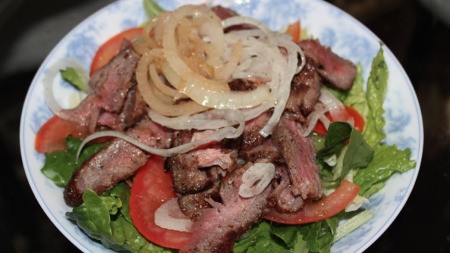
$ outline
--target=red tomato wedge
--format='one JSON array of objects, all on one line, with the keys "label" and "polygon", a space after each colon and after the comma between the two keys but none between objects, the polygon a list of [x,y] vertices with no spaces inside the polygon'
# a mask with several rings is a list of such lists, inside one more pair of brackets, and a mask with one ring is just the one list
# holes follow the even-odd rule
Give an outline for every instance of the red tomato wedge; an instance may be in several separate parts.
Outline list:
[{"label": "red tomato wedge", "polygon": [[55,151],[65,150],[67,148],[65,142],[66,137],[70,135],[76,138],[82,138],[86,137],[89,133],[87,127],[82,126],[73,122],[63,119],[57,116],[54,116],[45,123],[41,127],[38,131],[35,141],[35,150],[41,153],[47,153]]},{"label": "red tomato wedge", "polygon": [[[346,121],[352,118],[354,123],[354,128],[360,132],[364,131],[365,122],[363,118],[359,113],[359,112],[352,108],[353,107],[345,106],[345,111],[344,111],[340,114],[339,118],[332,118],[330,114],[326,112],[326,116],[331,122],[342,121]],[[322,122],[319,121],[316,125],[314,129],[314,132],[318,133],[320,135],[324,136],[328,133],[325,127]]]},{"label": "red tomato wedge", "polygon": [[124,39],[132,41],[141,35],[143,31],[143,27],[138,27],[136,28],[132,28],[124,31],[116,35],[105,42],[97,51],[93,59],[90,70],[90,75],[92,75],[95,71],[99,69],[108,63],[114,56],[118,54],[122,45]]},{"label": "red tomato wedge", "polygon": [[163,228],[156,225],[154,221],[155,211],[165,202],[176,197],[176,194],[173,188],[172,178],[171,174],[164,171],[164,161],[161,157],[153,155],[144,166],[139,169],[134,179],[130,195],[130,214],[134,224],[139,232],[147,239],[152,242],[161,246],[174,249],[179,249],[189,241],[191,237],[190,233],[176,231]]},{"label": "red tomato wedge", "polygon": [[281,213],[273,209],[270,210],[264,217],[264,218],[278,223],[295,225],[293,224],[304,224],[321,221],[331,217],[342,211],[357,195],[360,190],[359,186],[347,180],[343,180],[341,184],[334,192],[318,201],[308,203],[299,211],[295,213]]},{"label": "red tomato wedge", "polygon": [[297,20],[296,22],[289,24],[287,28],[286,33],[289,33],[292,37],[293,42],[297,43],[300,41],[301,37],[301,27],[300,20]]}]

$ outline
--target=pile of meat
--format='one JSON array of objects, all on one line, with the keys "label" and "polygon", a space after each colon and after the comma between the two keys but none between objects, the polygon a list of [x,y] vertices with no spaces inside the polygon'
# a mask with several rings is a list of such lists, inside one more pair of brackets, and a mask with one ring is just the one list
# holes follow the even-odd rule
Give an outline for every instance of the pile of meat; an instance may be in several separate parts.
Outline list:
[{"label": "pile of meat", "polygon": [[[315,160],[315,150],[311,140],[303,135],[305,119],[314,109],[320,95],[321,84],[326,83],[343,90],[349,89],[355,77],[356,69],[352,63],[338,56],[315,40],[310,38],[299,43],[306,56],[306,66],[292,80],[290,97],[283,115],[271,136],[264,138],[258,132],[271,116],[271,110],[246,123],[243,135],[237,139],[226,139],[219,143],[214,143],[197,150],[167,158],[165,164],[168,173],[172,173],[175,189],[179,196],[178,203],[184,214],[194,221],[192,241],[181,251],[186,252],[227,252],[232,249],[234,241],[260,219],[272,207],[281,212],[294,212],[301,209],[306,199],[319,199],[323,193],[318,167]],[[146,114],[147,108],[137,89],[134,73],[139,57],[129,42],[124,42],[122,50],[109,64],[93,74],[90,83],[93,92],[76,108],[64,111],[65,115],[78,122],[88,125],[92,128],[103,126],[116,130],[124,131],[148,145],[159,148],[167,148],[183,144],[199,138],[208,133],[200,131],[177,131],[165,128],[151,121]],[[73,207],[82,204],[82,194],[88,188],[100,193],[110,189],[119,182],[131,178],[135,171],[147,161],[149,154],[121,139],[113,139],[99,152],[87,161],[82,166],[73,176],[64,193],[65,201]],[[276,175],[269,186],[261,193],[251,198],[241,198],[238,193],[242,174],[255,162],[270,162],[276,164]],[[232,89],[239,90],[252,89],[252,83],[246,80],[235,80],[229,84]],[[220,7],[213,7],[220,18],[236,15],[233,11]]]}]

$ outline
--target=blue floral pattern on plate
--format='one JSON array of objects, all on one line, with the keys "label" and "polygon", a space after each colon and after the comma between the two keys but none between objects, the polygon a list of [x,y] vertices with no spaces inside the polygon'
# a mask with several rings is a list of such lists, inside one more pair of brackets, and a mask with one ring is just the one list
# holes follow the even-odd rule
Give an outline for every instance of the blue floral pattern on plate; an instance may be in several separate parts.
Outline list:
[{"label": "blue floral pattern on plate", "polygon": [[[61,189],[45,178],[40,172],[45,157],[34,151],[34,141],[37,130],[52,115],[44,102],[43,81],[47,69],[57,60],[63,58],[74,58],[81,62],[87,69],[99,45],[113,35],[122,30],[140,25],[147,20],[142,4],[142,0],[122,0],[114,3],[98,11],[76,27],[58,43],[40,67],[29,89],[22,112],[20,134],[21,153],[25,171],[30,185],[39,203],[49,218],[62,233],[81,250],[85,252],[109,252],[103,246],[91,240],[74,225],[65,218],[65,213],[71,209],[65,205]],[[383,46],[387,63],[390,71],[388,95],[384,105],[386,121],[387,143],[397,145],[401,148],[411,148],[412,158],[418,162],[416,168],[410,172],[392,177],[381,192],[371,198],[367,208],[375,210],[375,217],[352,233],[335,243],[332,248],[332,252],[362,252],[374,242],[390,225],[403,207],[412,189],[419,171],[423,145],[423,128],[420,108],[413,88],[401,65],[387,47]],[[376,54],[381,44],[380,40],[370,31],[359,22],[341,10],[321,0],[291,0],[282,4],[277,0],[229,0],[225,1],[211,0],[199,0],[183,1],[179,0],[165,1],[159,0],[160,5],[165,9],[170,10],[187,3],[199,3],[220,4],[234,9],[243,15],[251,16],[260,20],[273,29],[281,30],[289,23],[299,19],[312,37],[318,38],[322,43],[330,47],[339,54],[361,65],[365,81],[368,76],[372,59]],[[63,92],[71,92],[60,81],[55,84]]]}]

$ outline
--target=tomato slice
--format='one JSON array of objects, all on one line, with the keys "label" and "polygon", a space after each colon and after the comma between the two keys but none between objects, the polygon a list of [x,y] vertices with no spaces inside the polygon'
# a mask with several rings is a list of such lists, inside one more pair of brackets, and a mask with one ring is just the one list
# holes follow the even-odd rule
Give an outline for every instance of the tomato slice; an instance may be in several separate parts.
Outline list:
[{"label": "tomato slice", "polygon": [[82,138],[86,137],[89,133],[88,128],[80,125],[71,121],[66,120],[61,118],[57,116],[53,116],[38,130],[35,141],[35,150],[41,153],[47,153],[55,151],[65,150],[67,148],[65,142],[66,137],[70,135],[76,138]]},{"label": "tomato slice", "polygon": [[264,218],[278,223],[295,225],[293,224],[305,224],[324,220],[333,216],[344,210],[347,205],[355,198],[360,190],[359,186],[347,180],[343,180],[341,184],[334,192],[318,201],[308,203],[299,211],[295,213],[281,213],[273,209],[270,210],[264,217]]},{"label": "tomato slice", "polygon": [[293,42],[297,43],[300,41],[301,37],[301,27],[300,20],[297,20],[296,22],[289,24],[287,28],[286,33],[289,33],[292,37]]},{"label": "tomato slice", "polygon": [[124,39],[132,41],[141,35],[143,31],[143,27],[135,27],[137,28],[132,28],[124,31],[116,35],[105,42],[97,51],[93,59],[90,70],[90,75],[92,75],[95,71],[99,69],[108,63],[114,56],[118,54],[122,45]]},{"label": "tomato slice", "polygon": [[[345,111],[344,111],[340,114],[338,118],[334,118],[328,113],[324,114],[331,122],[342,121],[347,121],[352,118],[354,123],[354,128],[360,132],[364,131],[365,122],[363,117],[354,108],[345,105]],[[324,136],[328,133],[325,127],[322,122],[318,121],[314,129],[314,132],[318,133],[320,135]]]},{"label": "tomato slice", "polygon": [[179,249],[189,241],[191,237],[190,233],[171,230],[157,226],[154,221],[155,212],[163,203],[176,197],[173,186],[171,174],[164,171],[164,159],[158,156],[153,155],[144,166],[137,171],[131,188],[130,199],[130,214],[134,224],[139,232],[147,239],[152,242],[161,246],[174,249]]}]

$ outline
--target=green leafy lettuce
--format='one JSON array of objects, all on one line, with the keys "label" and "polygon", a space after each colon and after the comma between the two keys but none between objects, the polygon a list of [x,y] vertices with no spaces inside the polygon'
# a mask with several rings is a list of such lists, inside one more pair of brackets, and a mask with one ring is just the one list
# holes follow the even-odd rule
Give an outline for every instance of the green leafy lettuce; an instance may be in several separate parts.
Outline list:
[{"label": "green leafy lettuce", "polygon": [[100,144],[91,145],[83,149],[81,153],[79,158],[75,157],[82,141],[71,136],[66,139],[66,145],[69,149],[62,151],[58,151],[52,152],[46,155],[45,163],[41,171],[44,175],[50,179],[57,185],[61,187],[65,187],[70,179],[72,175],[79,166],[102,148],[104,146]]},{"label": "green leafy lettuce", "polygon": [[104,246],[116,251],[123,252],[123,251],[132,252],[148,253],[159,252],[171,252],[171,251],[152,244],[142,237],[134,226],[131,219],[129,211],[129,198],[130,190],[128,184],[121,183],[110,191],[99,196],[94,192],[88,189],[83,195],[84,204],[74,208],[71,212],[66,213],[66,216],[75,223],[90,237],[101,242]]},{"label": "green leafy lettuce", "polygon": [[334,217],[323,221],[314,223],[309,225],[293,226],[271,223],[264,221],[258,224],[250,231],[235,243],[233,253],[249,253],[270,252],[274,253],[293,252],[317,252],[326,253],[330,251],[334,238],[333,236],[338,225],[338,218]]}]

